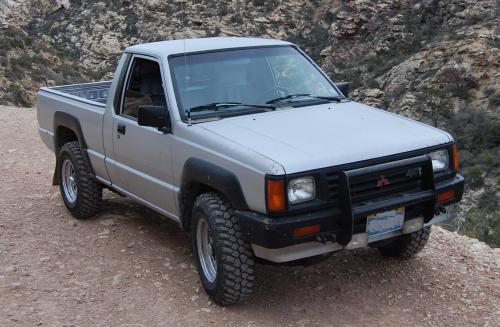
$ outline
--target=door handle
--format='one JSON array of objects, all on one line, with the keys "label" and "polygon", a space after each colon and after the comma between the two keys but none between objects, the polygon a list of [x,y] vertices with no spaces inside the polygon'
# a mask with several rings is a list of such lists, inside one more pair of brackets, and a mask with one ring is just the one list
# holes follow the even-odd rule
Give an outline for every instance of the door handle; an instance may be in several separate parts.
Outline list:
[{"label": "door handle", "polygon": [[119,123],[117,126],[117,131],[119,134],[123,134],[123,136],[126,132],[126,125]]}]

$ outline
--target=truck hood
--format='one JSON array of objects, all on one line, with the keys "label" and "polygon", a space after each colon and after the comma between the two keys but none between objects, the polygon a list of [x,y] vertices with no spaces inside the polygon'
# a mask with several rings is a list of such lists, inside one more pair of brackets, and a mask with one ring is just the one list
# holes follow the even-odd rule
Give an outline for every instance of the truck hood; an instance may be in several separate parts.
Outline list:
[{"label": "truck hood", "polygon": [[450,135],[440,130],[404,117],[355,102],[344,102],[281,110],[267,113],[229,118],[200,124],[203,128],[271,159],[282,165],[287,174],[366,160],[401,153],[447,143],[453,140]]}]

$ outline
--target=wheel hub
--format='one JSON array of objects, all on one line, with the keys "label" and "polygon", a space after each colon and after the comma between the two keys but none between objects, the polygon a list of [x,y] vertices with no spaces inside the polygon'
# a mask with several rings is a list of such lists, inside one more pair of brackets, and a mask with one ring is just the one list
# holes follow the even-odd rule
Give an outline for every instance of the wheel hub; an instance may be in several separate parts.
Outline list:
[{"label": "wheel hub", "polygon": [[211,234],[210,228],[207,222],[204,218],[200,218],[198,221],[196,237],[198,254],[201,267],[204,275],[209,282],[213,283],[217,276],[217,268],[216,259],[215,246],[213,238]]},{"label": "wheel hub", "polygon": [[67,200],[71,203],[76,202],[77,194],[77,188],[76,173],[73,164],[69,159],[65,159],[62,164],[62,169],[61,167],[62,175],[62,184],[65,196]]}]

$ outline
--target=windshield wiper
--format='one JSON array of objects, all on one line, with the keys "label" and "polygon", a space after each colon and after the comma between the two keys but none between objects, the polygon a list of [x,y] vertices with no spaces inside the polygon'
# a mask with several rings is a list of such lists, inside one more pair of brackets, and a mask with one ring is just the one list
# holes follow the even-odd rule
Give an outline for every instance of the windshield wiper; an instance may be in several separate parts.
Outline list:
[{"label": "windshield wiper", "polygon": [[188,112],[199,112],[203,111],[210,110],[216,111],[224,107],[228,107],[238,105],[240,104],[236,102],[215,102],[213,103],[209,103],[192,107],[187,109]]},{"label": "windshield wiper", "polygon": [[267,104],[279,102],[284,100],[293,99],[299,97],[307,97],[321,99],[334,101],[339,102],[344,98],[340,96],[325,96],[313,95],[305,93],[302,93],[298,94],[291,94],[273,99],[266,102]]},{"label": "windshield wiper", "polygon": [[300,94],[291,94],[272,99],[266,102],[266,104],[269,104],[279,102],[283,100],[292,99],[297,97],[310,96],[310,94],[304,93]]},{"label": "windshield wiper", "polygon": [[310,95],[310,97],[321,99],[330,100],[338,102],[340,102],[345,98],[342,96],[326,96]]},{"label": "windshield wiper", "polygon": [[238,106],[250,107],[259,108],[272,109],[272,110],[276,109],[276,107],[271,105],[263,104],[246,104],[238,102],[217,102],[213,103],[210,103],[197,106],[187,109],[187,112],[198,112],[210,110],[213,111],[217,111],[221,108],[233,107]]}]

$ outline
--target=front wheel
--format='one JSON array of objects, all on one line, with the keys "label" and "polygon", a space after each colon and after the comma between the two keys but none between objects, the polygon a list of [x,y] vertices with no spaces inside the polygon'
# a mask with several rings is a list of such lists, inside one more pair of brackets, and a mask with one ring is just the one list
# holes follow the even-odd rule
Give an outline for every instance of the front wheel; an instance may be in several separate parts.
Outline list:
[{"label": "front wheel", "polygon": [[403,235],[394,241],[388,244],[378,248],[379,252],[384,256],[388,257],[392,257],[404,259],[410,259],[412,258],[425,247],[429,238],[431,231],[431,227],[429,226],[415,232]]},{"label": "front wheel", "polygon": [[250,244],[242,237],[238,217],[236,217],[229,201],[216,193],[204,193],[197,198],[194,205],[191,228],[194,253],[202,286],[206,292],[214,302],[224,305],[232,304],[246,300],[252,292],[254,277],[254,259]]}]

